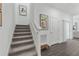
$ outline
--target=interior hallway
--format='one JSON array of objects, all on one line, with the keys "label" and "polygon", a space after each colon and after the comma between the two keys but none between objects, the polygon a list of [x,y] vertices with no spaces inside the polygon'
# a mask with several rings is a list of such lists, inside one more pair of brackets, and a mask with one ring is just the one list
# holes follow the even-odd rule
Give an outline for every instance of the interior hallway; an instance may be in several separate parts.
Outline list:
[{"label": "interior hallway", "polygon": [[49,47],[49,49],[45,50],[43,50],[41,54],[43,55],[41,56],[79,56],[79,39],[72,39],[74,40],[69,40],[66,42],[61,43],[53,45],[54,46]]},{"label": "interior hallway", "polygon": [[[24,52],[25,50],[29,50],[28,47],[30,48],[29,43],[26,41],[28,36],[30,35],[23,34],[27,32],[30,30],[31,30],[32,36],[30,37],[34,37],[33,38],[31,42],[35,42],[32,44],[35,50],[36,50],[34,55],[38,55],[41,56],[40,46],[48,44],[47,45],[52,47],[49,47],[49,48],[46,52],[45,51],[43,52],[42,50],[42,55],[46,55],[46,54],[48,55],[78,55],[77,51],[78,49],[79,43],[78,41],[74,39],[73,38],[73,32],[75,32],[79,31],[79,4],[74,4],[68,3],[70,4],[66,3],[67,4],[63,3],[62,4],[54,3],[56,4],[52,3],[44,3],[46,4],[42,3],[15,3],[11,4],[3,4],[3,10],[2,8],[3,13],[1,13],[5,16],[2,17],[2,24],[3,24],[1,28],[0,26],[0,48],[1,46],[0,51],[0,57],[1,55],[4,56],[8,56],[9,52],[9,50],[10,46],[14,44],[16,47],[16,38],[18,41],[17,42],[18,47],[12,49],[12,52],[13,50],[12,54],[16,53],[18,50],[18,53],[22,51]],[[16,29],[16,25],[29,25],[30,27],[30,29],[28,28],[26,30],[26,27],[21,26],[21,28],[17,29]],[[23,33],[20,33],[19,34],[19,38],[18,36],[14,37],[13,35],[17,32],[25,32]],[[28,54],[22,53],[24,54],[19,54],[22,55],[30,55],[27,53]],[[27,12],[23,12],[23,14],[21,10],[25,9],[23,10]],[[12,40],[15,39],[15,41],[13,44]],[[18,42],[22,44],[20,46],[18,43]],[[25,37],[26,40],[24,40],[24,41],[22,39],[24,39]],[[76,51],[74,52],[72,54],[72,51]],[[18,46],[19,47],[21,47],[19,50]],[[19,8],[21,7],[23,6],[23,8]],[[19,39],[20,39],[23,41],[18,40]],[[72,39],[74,40],[70,40],[68,39]],[[32,53],[34,52],[29,51]],[[46,53],[44,54],[43,54],[44,52],[45,52]],[[24,35],[20,36],[22,34]],[[57,45],[54,45],[55,43]],[[23,46],[24,44],[24,48]],[[51,45],[53,45],[53,46],[51,46]],[[53,52],[54,50],[54,54]],[[8,14],[5,14],[6,13]],[[58,44],[59,43],[61,44]],[[73,50],[70,50],[71,49]],[[28,29],[28,31],[27,30]]]}]

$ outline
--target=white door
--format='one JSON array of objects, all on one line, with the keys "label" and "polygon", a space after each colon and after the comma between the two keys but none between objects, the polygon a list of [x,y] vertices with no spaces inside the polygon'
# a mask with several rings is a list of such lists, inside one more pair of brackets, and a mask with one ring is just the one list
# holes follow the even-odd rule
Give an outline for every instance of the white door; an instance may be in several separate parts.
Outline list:
[{"label": "white door", "polygon": [[70,40],[70,22],[66,21],[64,21],[63,25],[64,25],[63,29],[64,27],[64,39],[63,37],[64,41],[67,41],[69,38]]}]

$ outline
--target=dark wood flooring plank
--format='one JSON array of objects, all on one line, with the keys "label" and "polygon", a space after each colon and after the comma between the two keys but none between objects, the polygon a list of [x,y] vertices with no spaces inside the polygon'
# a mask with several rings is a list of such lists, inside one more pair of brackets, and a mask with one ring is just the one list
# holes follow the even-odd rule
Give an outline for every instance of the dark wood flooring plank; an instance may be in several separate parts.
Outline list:
[{"label": "dark wood flooring plank", "polygon": [[72,40],[68,40],[68,41],[63,43],[57,44],[54,45],[49,47],[49,49],[42,51],[41,52],[42,54],[40,55],[45,56],[79,56],[79,39],[74,39]]}]

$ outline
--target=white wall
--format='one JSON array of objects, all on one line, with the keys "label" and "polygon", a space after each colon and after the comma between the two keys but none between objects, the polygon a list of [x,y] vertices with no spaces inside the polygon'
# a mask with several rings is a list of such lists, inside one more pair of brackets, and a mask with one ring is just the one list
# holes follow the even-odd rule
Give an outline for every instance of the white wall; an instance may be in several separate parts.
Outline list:
[{"label": "white wall", "polygon": [[[16,2],[15,7],[15,16],[16,24],[24,25],[28,25],[30,21],[29,16],[30,18],[29,14],[30,16],[30,4],[28,3],[21,3],[23,4],[19,3],[17,4]],[[23,16],[19,15],[19,5],[25,5],[27,9],[27,16]]]},{"label": "white wall", "polygon": [[0,42],[2,39],[2,27],[0,27]]},{"label": "white wall", "polygon": [[[35,15],[33,19],[31,20],[35,20],[34,21],[38,28],[40,28],[40,19],[39,15],[41,14],[45,14],[48,15],[49,19],[48,20],[49,29],[45,31],[42,32],[45,33],[46,33],[47,37],[48,35],[47,40],[48,44],[50,45],[64,41],[63,40],[63,33],[62,26],[63,28],[62,24],[62,20],[66,20],[71,22],[72,25],[72,22],[71,17],[68,13],[67,15],[66,13],[55,8],[52,8],[43,4],[32,4],[32,5],[34,8],[34,13],[33,14]],[[70,33],[71,33],[70,35],[72,39],[72,35],[71,31],[72,33],[72,28]],[[40,32],[40,34],[41,34],[41,33]],[[42,41],[42,40],[41,39],[41,41]]]},{"label": "white wall", "polygon": [[3,7],[2,10],[3,14],[1,15],[3,15],[2,20],[2,28],[0,30],[0,56],[4,56],[8,55],[8,53],[10,46],[12,38],[13,32],[15,27],[15,23],[13,22],[15,22],[14,15],[14,4],[8,3],[9,4],[5,3],[4,3],[2,7]]}]

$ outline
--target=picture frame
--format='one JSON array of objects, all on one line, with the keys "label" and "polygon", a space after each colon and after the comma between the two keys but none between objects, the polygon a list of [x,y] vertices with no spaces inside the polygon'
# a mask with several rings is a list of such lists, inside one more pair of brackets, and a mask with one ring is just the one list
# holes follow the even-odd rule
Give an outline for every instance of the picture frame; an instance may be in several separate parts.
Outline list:
[{"label": "picture frame", "polygon": [[77,30],[77,22],[75,22],[75,24],[73,26],[73,30]]},{"label": "picture frame", "polygon": [[27,16],[27,7],[24,5],[19,5],[19,15],[23,16]]},{"label": "picture frame", "polygon": [[77,30],[77,29],[76,25],[73,25],[73,30]]},{"label": "picture frame", "polygon": [[46,30],[48,29],[48,15],[42,14],[40,14],[40,25],[41,29]]}]

